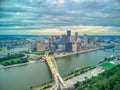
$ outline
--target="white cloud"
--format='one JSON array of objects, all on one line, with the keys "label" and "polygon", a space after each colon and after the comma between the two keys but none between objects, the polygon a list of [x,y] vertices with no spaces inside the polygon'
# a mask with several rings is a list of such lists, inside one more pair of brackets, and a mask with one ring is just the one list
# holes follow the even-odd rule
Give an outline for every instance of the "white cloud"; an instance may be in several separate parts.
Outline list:
[{"label": "white cloud", "polygon": [[58,2],[62,4],[66,2],[63,0],[58,0]]},{"label": "white cloud", "polygon": [[13,30],[5,31],[7,30],[1,31],[0,30],[0,34],[26,34],[30,35],[28,34],[33,35],[60,35],[66,33],[66,30],[71,30],[73,35],[76,31],[77,32],[81,35],[83,35],[85,33],[91,35],[120,35],[120,31],[119,33],[120,27],[111,27],[97,26],[66,26],[64,27],[57,28],[53,28],[38,30]]},{"label": "white cloud", "polygon": [[51,4],[57,4],[58,5],[66,3],[65,2],[65,0],[49,0],[47,1]]},{"label": "white cloud", "polygon": [[82,0],[73,0],[74,2],[78,2]]},{"label": "white cloud", "polygon": [[[7,33],[7,30],[16,30],[16,32],[20,32],[22,35],[22,31],[20,30],[26,30],[26,32],[23,32],[23,34],[28,33],[33,34],[31,33],[38,34],[49,34],[56,33],[57,35],[56,31],[60,32],[58,33],[60,34],[65,31],[65,30],[70,28],[73,32],[76,31],[80,32],[80,33],[99,34],[119,34],[118,29],[116,31],[116,26],[120,27],[120,8],[118,4],[116,4],[118,0],[34,0],[12,0],[9,2],[6,1],[6,0],[2,0],[6,2],[3,3],[5,4],[1,6],[0,11],[1,12],[0,17],[1,22],[0,25],[0,35],[3,29],[4,34]],[[113,28],[108,28],[103,26],[108,26]],[[76,26],[78,25],[87,25],[85,26]],[[14,31],[12,31],[9,33],[14,33]],[[66,27],[61,27],[61,26],[65,26]],[[101,26],[101,28],[99,27],[97,26]],[[34,32],[30,31],[33,30]],[[37,30],[38,29],[39,29],[41,30]]]}]

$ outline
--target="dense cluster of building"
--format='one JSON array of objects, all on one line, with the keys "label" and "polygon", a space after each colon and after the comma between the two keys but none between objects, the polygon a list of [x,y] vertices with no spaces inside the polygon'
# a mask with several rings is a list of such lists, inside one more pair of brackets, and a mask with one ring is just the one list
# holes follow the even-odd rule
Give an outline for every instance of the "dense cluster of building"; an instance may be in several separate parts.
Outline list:
[{"label": "dense cluster of building", "polygon": [[21,40],[15,39],[11,40],[0,40],[0,48],[4,49],[5,50],[9,50],[13,48],[15,48],[19,46],[20,47],[22,47],[28,43],[28,41],[24,40],[19,39]]},{"label": "dense cluster of building", "polygon": [[36,51],[42,51],[49,50],[53,52],[79,52],[83,49],[87,49],[92,47],[96,45],[94,44],[93,43],[90,39],[87,34],[84,34],[84,37],[81,39],[78,34],[78,32],[75,32],[75,35],[73,35],[71,34],[71,30],[67,30],[67,34],[64,34],[60,36],[50,36],[49,38],[45,39],[34,40],[30,41],[30,43],[28,47],[29,47],[29,52]]},{"label": "dense cluster of building", "polygon": [[114,46],[113,44],[116,43],[120,43],[120,40],[117,38],[112,40],[109,36],[107,40],[107,37],[90,36],[89,36],[86,34],[80,36],[79,34],[78,36],[78,32],[72,33],[71,30],[67,30],[66,33],[67,34],[57,35],[51,35],[53,36],[45,35],[46,36],[42,35],[41,36],[35,35],[31,36],[33,35],[28,36],[30,35],[22,36],[14,36],[11,40],[11,36],[9,36],[9,38],[5,36],[4,35],[5,39],[4,37],[2,40],[0,36],[0,57],[3,57],[7,55],[8,54],[12,54],[22,52],[42,52],[47,50],[51,50],[49,51],[58,53],[65,52],[80,52],[80,51],[89,49],[99,47],[105,47],[109,48],[110,46],[110,48]]}]

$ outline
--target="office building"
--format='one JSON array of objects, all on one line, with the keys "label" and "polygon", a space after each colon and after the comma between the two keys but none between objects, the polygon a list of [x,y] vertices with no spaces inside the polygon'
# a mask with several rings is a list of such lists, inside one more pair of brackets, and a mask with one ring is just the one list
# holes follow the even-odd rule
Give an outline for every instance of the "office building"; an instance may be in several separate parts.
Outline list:
[{"label": "office building", "polygon": [[77,52],[80,52],[82,46],[82,42],[78,41],[77,44]]},{"label": "office building", "polygon": [[75,38],[74,36],[75,40],[76,42],[78,38],[78,32],[75,32]]},{"label": "office building", "polygon": [[85,46],[88,45],[88,35],[86,34],[84,34],[84,44]]},{"label": "office building", "polygon": [[70,41],[69,39],[70,38],[66,36],[68,35],[62,35],[62,39],[61,40],[63,45],[64,45]]},{"label": "office building", "polygon": [[67,37],[70,37],[71,35],[71,30],[67,30]]},{"label": "office building", "polygon": [[73,43],[69,42],[65,44],[65,52],[72,52],[72,44]]},{"label": "office building", "polygon": [[77,52],[77,44],[75,43],[73,44],[72,45],[72,50],[73,52]]},{"label": "office building", "polygon": [[71,34],[71,30],[67,30],[67,36],[68,42],[70,42]]},{"label": "office building", "polygon": [[56,50],[56,46],[54,45],[50,45],[49,49],[52,53],[53,52]]},{"label": "office building", "polygon": [[37,45],[36,41],[31,41],[29,45],[28,46],[28,51],[31,52],[36,51]]},{"label": "office building", "polygon": [[70,42],[74,43],[75,41],[74,36],[71,36],[69,42]]}]

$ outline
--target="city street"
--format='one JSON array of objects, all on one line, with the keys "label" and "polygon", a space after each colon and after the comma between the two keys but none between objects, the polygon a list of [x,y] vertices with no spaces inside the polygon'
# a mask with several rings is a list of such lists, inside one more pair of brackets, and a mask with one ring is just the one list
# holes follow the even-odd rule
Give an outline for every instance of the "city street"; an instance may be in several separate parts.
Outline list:
[{"label": "city street", "polygon": [[91,70],[80,75],[76,76],[75,77],[68,80],[66,82],[67,85],[74,85],[77,81],[81,81],[85,80],[86,77],[89,78],[93,77],[91,76],[96,76],[100,73],[104,71],[104,69],[100,68],[96,68],[92,70]]}]

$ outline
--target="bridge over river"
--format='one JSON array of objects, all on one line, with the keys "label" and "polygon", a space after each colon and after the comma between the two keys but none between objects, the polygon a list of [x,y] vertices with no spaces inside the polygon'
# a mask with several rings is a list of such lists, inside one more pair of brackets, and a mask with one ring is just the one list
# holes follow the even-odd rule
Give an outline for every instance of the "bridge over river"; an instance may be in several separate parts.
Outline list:
[{"label": "bridge over river", "polygon": [[44,58],[46,61],[48,65],[53,76],[54,82],[54,84],[52,88],[49,89],[52,90],[74,90],[76,89],[72,86],[67,86],[65,83],[65,82],[60,75],[58,69],[54,56],[50,55],[48,55],[48,52],[46,52]]}]

